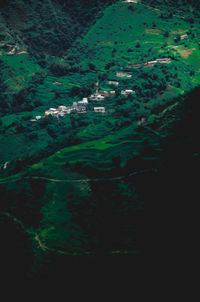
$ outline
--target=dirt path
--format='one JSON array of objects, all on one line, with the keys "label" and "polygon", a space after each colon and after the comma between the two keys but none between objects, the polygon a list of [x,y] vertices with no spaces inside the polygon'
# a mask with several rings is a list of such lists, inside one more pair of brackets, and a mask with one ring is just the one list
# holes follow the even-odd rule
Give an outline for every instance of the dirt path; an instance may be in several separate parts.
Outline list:
[{"label": "dirt path", "polygon": [[[69,252],[53,248],[49,247],[41,240],[40,236],[36,233],[35,234],[34,238],[38,244],[39,247],[42,251],[47,252],[47,251],[60,254],[67,255],[81,256],[82,255],[95,255],[95,252],[92,252],[88,251],[80,253],[76,252]],[[7,212],[1,212],[0,215],[6,216],[10,218],[16,223],[23,229],[26,231],[26,229],[23,223],[17,218],[11,214]],[[131,251],[123,251],[115,250],[117,251],[112,251],[108,254],[128,254],[133,252]],[[135,254],[135,251],[134,252]]]},{"label": "dirt path", "polygon": [[11,214],[7,212],[0,212],[0,215],[2,215],[10,218],[24,230],[26,230],[26,229],[23,223],[17,218]]},{"label": "dirt path", "polygon": [[52,182],[65,183],[70,182],[68,183],[75,182],[82,183],[86,182],[90,182],[109,181],[115,181],[123,179],[125,179],[132,176],[150,172],[157,172],[158,170],[157,168],[153,168],[151,169],[146,169],[138,171],[133,172],[127,175],[123,175],[115,177],[94,178],[76,179],[57,179],[40,176],[23,176],[14,178],[6,179],[0,179],[0,184],[19,181],[25,179],[29,179],[44,180]]},{"label": "dirt path", "polygon": [[46,244],[42,242],[38,234],[36,234],[34,238],[35,238],[35,239],[38,243],[39,247],[44,251],[51,250]]}]

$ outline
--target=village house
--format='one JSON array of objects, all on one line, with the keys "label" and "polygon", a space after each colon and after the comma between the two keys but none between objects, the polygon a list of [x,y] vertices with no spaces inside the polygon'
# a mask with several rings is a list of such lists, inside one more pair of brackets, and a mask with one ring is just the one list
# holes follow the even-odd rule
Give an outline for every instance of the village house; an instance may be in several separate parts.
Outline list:
[{"label": "village house", "polygon": [[103,95],[96,93],[94,94],[92,94],[89,98],[90,100],[99,101],[103,100],[105,97]]},{"label": "village house", "polygon": [[157,63],[157,60],[153,60],[155,61],[148,61],[147,63],[148,65],[152,65]]},{"label": "village house", "polygon": [[67,107],[62,105],[58,107],[60,110],[64,110],[68,108]]},{"label": "village house", "polygon": [[129,63],[128,68],[131,68],[138,69],[142,67],[152,67],[155,65],[153,64],[160,63],[171,63],[171,59],[169,58],[160,58],[152,61],[144,62],[146,63],[130,64]]},{"label": "village house", "polygon": [[100,112],[101,113],[105,113],[105,107],[94,107],[94,111],[98,113]]},{"label": "village house", "polygon": [[111,96],[115,94],[115,91],[99,90],[99,94],[105,97]]},{"label": "village house", "polygon": [[45,111],[45,116],[51,115],[55,117],[63,117],[67,114],[69,114],[74,111],[76,111],[78,113],[83,113],[87,112],[85,104],[86,106],[88,103],[88,102],[85,98],[85,100],[78,102],[73,102],[73,105],[71,106],[64,106],[62,105],[57,108],[50,108],[49,110]]},{"label": "village house", "polygon": [[124,72],[117,72],[116,75],[118,77],[126,78],[130,78],[133,76],[131,74]]},{"label": "village house", "polygon": [[108,82],[109,85],[113,85],[118,86],[119,84],[119,82],[118,81],[110,80]]},{"label": "village house", "polygon": [[136,63],[138,64],[130,64],[129,63],[128,68],[132,68],[137,69],[142,67],[144,65],[142,64]]},{"label": "village house", "polygon": [[86,107],[84,106],[79,106],[76,108],[76,112],[79,113],[86,113],[87,111]]},{"label": "village house", "polygon": [[50,108],[49,110],[46,110],[45,113],[46,116],[51,115],[53,115],[56,110],[53,110],[53,112]]},{"label": "village house", "polygon": [[132,3],[137,4],[139,3],[139,0],[126,0],[122,2],[128,3]]},{"label": "village house", "polygon": [[81,104],[86,105],[88,104],[88,99],[87,98],[83,98],[83,100],[82,101],[78,101],[78,105],[83,105]]},{"label": "village house", "polygon": [[56,81],[52,83],[55,85],[61,85],[63,83]]},{"label": "village house", "polygon": [[123,95],[135,94],[135,91],[134,90],[130,90],[126,89],[128,90],[122,90],[121,93]]},{"label": "village house", "polygon": [[43,117],[41,116],[36,116],[35,119],[37,120],[39,120]]},{"label": "village house", "polygon": [[156,60],[158,64],[159,63],[171,63],[171,59],[169,58],[161,58]]},{"label": "village house", "polygon": [[181,40],[186,39],[187,38],[187,34],[182,35],[180,36]]},{"label": "village house", "polygon": [[139,120],[137,124],[139,125],[137,126],[141,126],[145,124],[146,120],[145,116],[144,118],[143,116],[140,121]]}]

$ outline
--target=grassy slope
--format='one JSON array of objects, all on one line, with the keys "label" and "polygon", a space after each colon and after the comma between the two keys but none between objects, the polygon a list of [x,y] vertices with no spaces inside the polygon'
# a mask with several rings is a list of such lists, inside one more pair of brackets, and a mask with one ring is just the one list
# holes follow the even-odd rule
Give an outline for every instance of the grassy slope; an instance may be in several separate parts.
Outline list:
[{"label": "grassy slope", "polygon": [[41,70],[41,67],[27,54],[20,54],[16,55],[12,54],[14,55],[4,55],[0,56],[0,58],[5,64],[5,65],[9,71],[8,75],[4,77],[4,82],[5,82],[8,88],[9,89],[5,92],[8,93],[16,93],[18,92],[25,87],[35,73]]},{"label": "grassy slope", "polygon": [[[85,47],[84,51],[79,54],[82,67],[87,65],[92,62],[98,70],[105,72],[115,79],[115,70],[126,67],[128,64],[142,62],[163,56],[174,55],[178,62],[172,63],[178,66],[180,79],[182,84],[182,90],[186,90],[189,84],[193,85],[199,84],[199,76],[197,73],[191,77],[188,72],[192,69],[198,71],[200,53],[198,45],[198,40],[188,37],[187,42],[187,48],[183,45],[178,45],[173,41],[177,34],[183,34],[190,29],[190,24],[184,21],[181,17],[177,16],[172,17],[169,21],[159,18],[160,12],[151,9],[144,5],[133,5],[136,9],[134,12],[128,9],[128,4],[118,2],[105,10],[104,15],[91,29],[81,42]],[[66,97],[70,90],[73,86],[82,87],[96,80],[97,73],[89,71],[85,74],[73,73],[59,78],[50,76],[46,78],[45,82],[37,90],[36,98],[43,98],[45,104],[51,103],[52,107],[55,103],[72,104]],[[112,61],[115,61],[115,67],[109,71],[105,69],[106,64]],[[52,89],[57,90],[61,94],[58,100],[54,100]],[[177,90],[172,87],[170,96],[177,96]],[[162,36],[167,30],[169,33],[169,37]],[[138,41],[142,47],[134,48]],[[189,53],[185,58],[184,50]],[[54,85],[56,81],[60,82],[60,85]],[[195,22],[195,27],[198,28],[199,24]],[[131,48],[132,52],[126,52]],[[157,24],[155,28],[153,23]]]},{"label": "grassy slope", "polygon": [[[151,58],[160,54],[165,55],[166,51],[171,50],[173,46],[177,46],[174,42],[174,38],[178,32],[183,33],[191,26],[177,16],[168,21],[158,18],[159,12],[148,8],[143,5],[137,5],[135,13],[128,9],[128,4],[118,3],[106,9],[104,15],[89,32],[84,39],[84,43],[88,45],[88,51],[82,55],[81,60],[88,62],[93,62],[99,69],[104,71],[105,65],[112,60],[120,60],[124,57],[124,64],[144,61],[143,52],[148,50],[152,45]],[[90,162],[93,166],[105,167],[109,164],[114,156],[122,155],[124,163],[130,157],[139,152],[141,145],[145,139],[144,133],[140,134],[135,132],[136,123],[112,135],[108,135],[98,140],[94,140],[60,150],[50,157],[32,166],[28,171],[28,175],[39,175],[63,179],[72,177],[68,169],[66,169],[66,164],[78,162]],[[39,228],[41,238],[51,246],[55,248],[61,248],[70,249],[74,245],[78,249],[79,244],[84,247],[84,242],[82,242],[83,235],[80,229],[74,239],[70,243],[70,214],[66,206],[66,201],[71,198],[69,191],[74,196],[78,198],[87,197],[89,189],[77,184],[63,184],[49,183],[46,187],[46,195],[41,212],[43,216],[40,229]],[[197,43],[189,39],[188,44],[188,49],[196,48],[187,57],[182,53],[184,45],[179,46],[176,50],[172,51],[179,61],[187,66],[189,63],[197,72],[199,68],[198,63],[200,54],[198,48]],[[75,74],[60,78],[47,78],[45,84],[41,86],[40,97],[45,95],[51,88],[53,82],[57,80],[61,82],[64,88],[68,88],[70,84],[82,85],[85,79]],[[184,90],[186,83],[181,89],[168,87],[166,93],[168,97],[176,96]],[[199,77],[197,74],[189,79],[195,84],[199,83]],[[95,133],[96,129],[92,129],[90,138],[95,138]],[[170,32],[169,37],[164,37],[163,32],[167,30]],[[156,135],[152,134],[152,140],[155,140],[153,145],[156,147]],[[76,174],[72,176],[75,178],[84,178],[84,176]],[[138,49],[134,47],[138,41],[142,47]],[[78,135],[87,135],[87,128]],[[133,52],[127,53],[128,48],[133,48]],[[163,49],[160,48],[167,42],[167,46]],[[117,50],[114,56],[112,54],[114,48]],[[153,20],[156,24],[156,30],[153,26]],[[90,76],[96,76],[93,72]],[[147,25],[142,24],[146,21]]]}]

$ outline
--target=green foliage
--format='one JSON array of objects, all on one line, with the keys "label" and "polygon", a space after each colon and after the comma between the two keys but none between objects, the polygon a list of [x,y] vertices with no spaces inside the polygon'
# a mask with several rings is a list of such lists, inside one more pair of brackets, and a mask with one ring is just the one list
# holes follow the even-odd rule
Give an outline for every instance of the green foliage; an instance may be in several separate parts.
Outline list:
[{"label": "green foliage", "polygon": [[[198,109],[191,109],[190,96],[186,97],[185,107],[182,95],[200,83],[200,78],[198,74],[200,53],[198,41],[199,21],[192,15],[187,6],[180,8],[182,1],[176,1],[180,9],[171,14],[173,1],[168,2],[167,9],[163,1],[153,1],[154,6],[158,5],[162,12],[142,4],[127,4],[120,1],[107,8],[101,17],[101,10],[106,6],[100,1],[87,3],[83,1],[57,1],[52,2],[46,1],[35,3],[34,12],[42,11],[23,31],[25,44],[29,46],[29,54],[21,54],[5,55],[10,50],[5,47],[0,63],[0,104],[2,115],[0,122],[0,167],[1,171],[0,190],[2,198],[1,210],[10,212],[22,220],[35,236],[34,242],[42,252],[62,255],[91,253],[98,254],[121,252],[134,252],[138,248],[135,244],[135,234],[137,215],[143,211],[143,203],[153,197],[157,187],[161,187],[168,196],[168,203],[172,195],[173,182],[168,180],[166,169],[170,165],[170,178],[173,171],[180,177],[179,168],[183,174],[186,160],[192,153],[196,154],[188,165],[196,163],[198,151],[196,140],[197,134]],[[110,96],[99,102],[89,100],[88,112],[84,114],[71,113],[62,118],[57,118],[50,116],[43,117],[45,110],[62,105],[69,106],[96,91],[97,80],[101,90],[116,90],[115,95]],[[20,3],[25,5],[24,15],[26,19],[28,4],[18,0],[10,9],[16,9]],[[106,108],[105,114],[94,113],[94,106],[102,106]],[[120,71],[130,73],[131,78],[118,77],[116,73]],[[197,89],[191,97],[193,106],[200,95]],[[168,57],[168,63],[146,63]],[[135,90],[134,94],[122,95],[121,90]],[[108,84],[109,80],[118,81],[118,86]],[[41,25],[34,28],[41,16]],[[35,116],[42,116],[40,120],[34,121]],[[45,11],[49,13],[48,18],[44,18]],[[88,32],[80,38],[80,32]],[[187,126],[183,126],[182,119],[187,122]],[[180,38],[184,34],[188,35],[186,39]],[[160,201],[164,197],[156,195]],[[22,26],[21,20],[15,23]],[[186,18],[181,18],[184,11]],[[78,38],[72,46],[72,41]],[[185,131],[183,137],[181,128]],[[92,22],[99,20],[92,26]]]}]

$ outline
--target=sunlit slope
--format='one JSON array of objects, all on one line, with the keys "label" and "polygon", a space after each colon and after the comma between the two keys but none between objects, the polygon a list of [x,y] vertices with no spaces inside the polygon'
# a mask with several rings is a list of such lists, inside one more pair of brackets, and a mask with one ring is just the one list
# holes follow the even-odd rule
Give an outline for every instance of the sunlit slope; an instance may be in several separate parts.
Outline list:
[{"label": "sunlit slope", "polygon": [[[138,4],[129,4],[120,2],[111,6],[106,9],[103,16],[88,33],[83,41],[88,44],[88,50],[85,59],[89,59],[100,69],[104,68],[107,63],[113,61],[117,63],[119,59],[122,66],[131,63],[145,62],[152,58],[157,58],[160,54],[163,57],[170,54],[175,56],[176,59],[185,61],[185,56],[181,53],[182,47],[189,52],[186,63],[191,64],[194,68],[198,68],[194,63],[200,54],[199,50],[197,33],[199,26],[198,18],[194,19],[194,26],[191,28],[191,24],[184,19],[178,11],[171,17],[167,19],[160,17],[162,11],[146,5]],[[186,37],[186,46],[179,45],[174,41],[177,35],[185,35],[191,29],[193,34]]]},{"label": "sunlit slope", "polygon": [[41,71],[41,67],[37,64],[37,62],[26,53],[22,53],[20,54],[7,54],[0,56],[1,68],[1,76],[2,84],[6,85],[7,89],[4,93],[6,94],[8,93],[13,94],[18,92],[22,89],[26,87],[31,79],[34,75],[37,72]]}]

